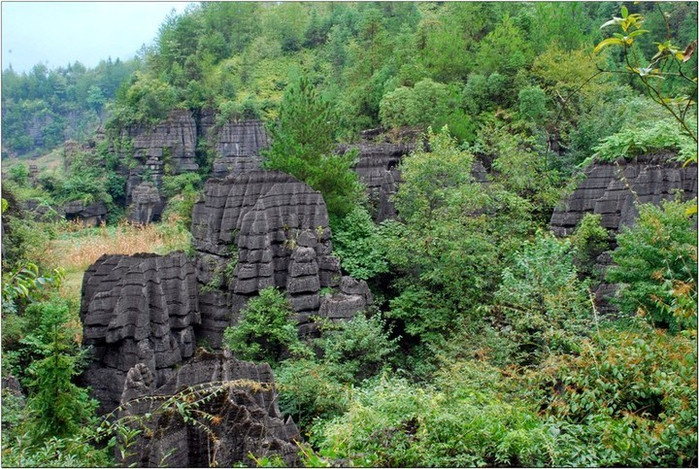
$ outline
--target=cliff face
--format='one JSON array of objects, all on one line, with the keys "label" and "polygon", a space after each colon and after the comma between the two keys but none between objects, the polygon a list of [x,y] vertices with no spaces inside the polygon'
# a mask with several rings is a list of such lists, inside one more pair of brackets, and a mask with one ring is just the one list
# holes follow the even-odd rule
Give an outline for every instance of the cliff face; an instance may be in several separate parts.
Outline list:
[{"label": "cliff face", "polygon": [[614,285],[604,282],[604,274],[613,261],[610,253],[616,245],[615,237],[623,226],[632,226],[638,215],[637,204],[648,203],[658,204],[664,200],[673,199],[679,195],[682,200],[687,200],[697,197],[697,165],[682,166],[671,154],[643,155],[629,161],[622,159],[612,162],[595,162],[585,170],[577,187],[554,211],[550,223],[551,230],[558,236],[567,236],[572,234],[580,221],[586,213],[601,215],[601,225],[608,230],[611,236],[610,250],[603,253],[597,258],[595,268],[599,272],[598,283],[595,289],[595,293],[598,310],[603,313],[613,313],[617,309],[607,301],[615,295],[616,289]]},{"label": "cliff face", "polygon": [[[255,364],[237,360],[228,353],[213,354],[202,352],[178,369],[175,375],[161,386],[156,386],[150,369],[142,364],[134,366],[128,373],[121,400],[123,405],[119,417],[138,417],[148,429],[130,450],[126,458],[119,458],[122,465],[144,467],[231,467],[238,464],[250,463],[249,454],[259,457],[279,456],[290,467],[297,467],[300,463],[295,442],[302,439],[291,417],[285,421],[278,407],[272,371],[268,364]],[[177,403],[193,402],[191,417],[185,421],[184,415],[176,411]],[[209,421],[195,417],[203,412],[214,417]]]},{"label": "cliff face", "polygon": [[101,412],[109,412],[118,405],[126,374],[135,364],[144,363],[150,369],[158,386],[173,376],[175,367],[180,365],[183,360],[193,355],[195,348],[194,326],[200,323],[194,266],[183,253],[174,253],[167,256],[139,254],[133,256],[115,255],[104,255],[85,272],[82,291],[81,318],[83,325],[83,344],[92,347],[94,354],[93,362],[83,376],[86,384],[92,387],[94,396],[101,402]]},{"label": "cliff face", "polygon": [[[203,198],[194,207],[192,219],[193,244],[197,254],[191,260],[182,253],[161,256],[142,254],[131,256],[105,255],[85,272],[83,284],[81,314],[84,330],[84,344],[93,347],[95,354],[93,363],[83,376],[100,402],[102,412],[111,411],[118,404],[127,372],[138,363],[146,364],[154,378],[154,386],[159,387],[172,377],[175,369],[193,355],[197,342],[220,349],[224,330],[239,319],[239,313],[249,299],[268,286],[284,290],[295,312],[301,335],[313,332],[315,326],[309,316],[318,315],[333,320],[349,319],[373,301],[365,282],[341,276],[339,261],[333,256],[327,210],[321,195],[296,179],[280,172],[256,171],[221,179],[211,179],[206,184]],[[328,288],[328,292],[321,297],[322,288]]]},{"label": "cliff face", "polygon": [[[212,173],[213,177],[224,177],[229,174],[236,174],[260,169],[260,151],[269,144],[262,121],[228,122],[222,125],[216,125],[216,116],[208,109],[195,116],[188,110],[173,110],[165,121],[151,128],[142,126],[134,126],[123,129],[122,138],[132,142],[132,148],[122,151],[121,157],[126,164],[127,182],[126,188],[127,204],[131,204],[128,214],[130,220],[144,224],[159,219],[166,202],[159,192],[164,175],[173,175],[198,170],[199,166],[196,160],[196,150],[203,141],[215,154]],[[146,189],[143,184],[151,184],[151,188]],[[154,196],[153,187],[158,192]]]},{"label": "cliff face", "polygon": [[679,192],[684,201],[697,196],[697,165],[690,165],[685,167],[668,154],[658,155],[644,155],[629,161],[622,159],[612,162],[595,162],[584,171],[583,178],[572,194],[568,197],[555,209],[550,222],[551,229],[558,236],[569,236],[586,213],[601,214],[601,225],[616,234],[622,226],[631,226],[638,214],[636,203],[651,203],[658,204],[663,200],[673,199]]},{"label": "cliff face", "polygon": [[215,152],[216,156],[213,162],[212,177],[222,178],[230,174],[238,174],[261,169],[261,151],[270,144],[263,122],[258,120],[235,122],[227,122],[220,126],[216,126],[216,118],[212,111],[203,111],[199,123],[199,134]]}]

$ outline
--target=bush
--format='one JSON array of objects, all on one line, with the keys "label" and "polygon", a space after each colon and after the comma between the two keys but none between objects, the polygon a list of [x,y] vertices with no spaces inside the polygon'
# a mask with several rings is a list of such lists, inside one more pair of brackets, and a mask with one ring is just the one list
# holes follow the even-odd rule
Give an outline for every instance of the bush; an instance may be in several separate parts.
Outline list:
[{"label": "bush", "polygon": [[623,312],[630,315],[639,313],[657,327],[668,328],[672,333],[687,328],[697,329],[697,248],[696,215],[690,215],[696,208],[697,200],[687,202],[665,201],[660,206],[645,204],[638,206],[639,218],[632,228],[624,228],[617,238],[618,248],[611,254],[616,265],[609,268],[606,277],[607,282],[619,283],[618,302]]},{"label": "bush", "polygon": [[38,444],[51,437],[65,438],[78,435],[82,427],[93,415],[97,403],[89,397],[86,389],[79,388],[71,380],[81,372],[79,368],[84,353],[75,341],[77,331],[70,321],[69,305],[63,300],[56,299],[46,302],[31,304],[26,313],[31,319],[28,323],[29,330],[21,342],[37,357],[26,369],[26,377],[24,381],[30,391],[26,406],[27,414],[26,424],[29,437],[33,443]]},{"label": "bush", "polygon": [[609,248],[610,241],[608,231],[601,226],[601,214],[586,213],[579,223],[570,239],[574,250],[573,262],[580,277],[587,277],[599,274],[593,270],[597,257]]},{"label": "bush", "polygon": [[437,124],[438,119],[446,115],[448,110],[449,91],[446,85],[434,82],[430,79],[424,79],[415,84],[413,88],[400,87],[393,91],[385,94],[381,100],[379,114],[381,121],[384,126],[395,128],[405,126],[418,126],[425,127]]},{"label": "bush", "polygon": [[292,313],[291,307],[284,294],[272,287],[268,287],[259,292],[259,296],[251,299],[241,312],[241,317],[237,324],[226,329],[224,333],[224,345],[236,354],[237,358],[276,365],[279,361],[288,356],[290,352],[299,352],[303,347],[298,337],[297,327],[294,321],[289,318]]},{"label": "bush", "polygon": [[520,384],[526,389],[538,389],[543,392],[542,406],[546,414],[554,418],[557,436],[555,465],[611,467],[622,466],[644,467],[649,466],[694,466],[697,460],[697,360],[696,337],[672,336],[660,330],[654,330],[640,323],[641,327],[625,326],[625,330],[618,326],[601,328],[600,333],[581,341],[580,354],[552,357],[533,382]]},{"label": "bush", "polygon": [[664,119],[649,125],[634,127],[628,127],[615,134],[605,138],[601,143],[592,149],[596,152],[593,156],[602,161],[613,161],[620,157],[629,158],[639,155],[668,150],[678,152],[678,159],[684,162],[697,157],[697,144],[691,137],[682,133],[680,126],[674,121]]},{"label": "bush", "polygon": [[334,254],[341,260],[342,268],[351,276],[357,279],[367,280],[388,271],[385,250],[379,230],[372,220],[366,209],[360,206],[355,206],[347,216],[337,221],[333,227],[333,246]]},{"label": "bush", "polygon": [[505,334],[519,345],[519,354],[515,361],[526,365],[536,362],[554,352],[567,352],[578,349],[579,336],[588,328],[589,305],[585,284],[579,281],[572,261],[573,253],[568,240],[560,241],[549,235],[545,235],[540,232],[533,242],[525,243],[520,251],[516,253],[502,274],[502,281],[495,295],[496,309],[503,311],[508,327]]},{"label": "bush", "polygon": [[314,344],[322,350],[323,361],[332,365],[335,369],[333,373],[342,382],[357,383],[378,373],[387,365],[388,358],[395,352],[398,338],[390,339],[390,331],[386,327],[385,321],[377,314],[368,319],[363,313],[358,313],[355,317],[348,321],[332,324],[326,324],[321,327],[322,335]]},{"label": "bush", "polygon": [[332,454],[336,457],[347,458],[356,466],[392,467],[467,467],[502,465],[525,466],[552,464],[548,449],[552,440],[545,423],[538,418],[533,410],[518,402],[507,399],[496,391],[493,380],[497,380],[498,374],[472,363],[459,363],[444,370],[435,387],[427,386],[417,387],[401,379],[384,377],[373,385],[356,391],[346,413],[324,425],[319,424],[314,427],[315,438],[322,454]]},{"label": "bush", "polygon": [[298,423],[307,428],[314,419],[328,419],[339,415],[345,411],[354,385],[358,385],[363,381],[374,376],[387,366],[387,361],[396,349],[397,339],[390,339],[390,330],[386,330],[385,322],[377,315],[368,319],[361,313],[348,321],[321,324],[321,337],[313,341],[313,346],[317,351],[320,358],[310,359],[291,359],[284,361],[276,371],[276,378],[281,390],[280,397],[280,405],[282,410],[293,415]]}]

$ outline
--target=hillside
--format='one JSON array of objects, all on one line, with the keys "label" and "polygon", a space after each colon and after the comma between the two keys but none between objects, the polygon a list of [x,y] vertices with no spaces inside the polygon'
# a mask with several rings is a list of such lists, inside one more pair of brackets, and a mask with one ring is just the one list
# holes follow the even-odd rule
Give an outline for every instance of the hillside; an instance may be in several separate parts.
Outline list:
[{"label": "hillside", "polygon": [[2,463],[11,466],[326,466],[417,467],[534,466],[695,466],[697,462],[697,12],[696,3],[395,2],[321,3],[204,2],[164,21],[152,45],[130,63],[106,61],[92,71],[76,65],[24,74],[3,70],[2,289]]}]

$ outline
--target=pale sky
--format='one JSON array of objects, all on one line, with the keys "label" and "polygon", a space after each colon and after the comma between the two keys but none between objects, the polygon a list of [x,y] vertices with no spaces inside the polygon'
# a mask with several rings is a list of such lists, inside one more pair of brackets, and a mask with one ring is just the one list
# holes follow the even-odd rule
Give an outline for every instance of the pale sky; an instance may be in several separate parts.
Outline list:
[{"label": "pale sky", "polygon": [[78,61],[90,68],[109,57],[125,60],[133,57],[143,44],[151,44],[156,37],[159,27],[173,8],[179,13],[184,12],[189,2],[26,2],[2,1],[2,70],[11,66],[17,73],[28,72],[36,63],[44,63],[51,69]]}]

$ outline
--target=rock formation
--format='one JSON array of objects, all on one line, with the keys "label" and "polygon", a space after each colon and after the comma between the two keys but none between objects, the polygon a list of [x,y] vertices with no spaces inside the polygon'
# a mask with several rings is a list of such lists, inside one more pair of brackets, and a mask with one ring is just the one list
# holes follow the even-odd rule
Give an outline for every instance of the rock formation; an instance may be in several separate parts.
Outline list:
[{"label": "rock formation", "polygon": [[[221,179],[210,179],[205,186],[203,199],[195,205],[192,220],[192,231],[197,257],[197,279],[203,287],[200,294],[200,309],[202,316],[201,334],[215,347],[219,347],[222,330],[237,319],[237,315],[249,298],[268,286],[285,290],[295,311],[302,332],[309,332],[313,328],[308,322],[309,317],[319,312],[322,300],[320,293],[322,288],[338,286],[340,279],[339,259],[333,257],[327,210],[321,195],[293,177],[277,171],[255,171]],[[325,308],[329,314],[336,310]]]},{"label": "rock formation", "polygon": [[[615,236],[623,226],[631,226],[638,216],[637,203],[651,203],[658,204],[664,200],[673,199],[679,194],[684,201],[697,197],[697,164],[684,166],[671,154],[642,155],[631,160],[619,159],[614,162],[594,162],[585,170],[579,183],[573,193],[557,206],[553,213],[550,224],[552,231],[559,236],[571,235],[585,214],[590,213],[601,215],[601,225],[608,230],[611,236],[610,251],[616,247]],[[607,300],[615,295],[616,287],[604,282],[604,274],[613,261],[609,251],[601,254],[596,260],[595,270],[599,272],[598,283],[595,289],[597,308],[601,313],[613,313],[616,309]]]},{"label": "rock formation", "polygon": [[[185,364],[163,386],[157,386],[151,369],[143,364],[136,364],[128,373],[121,398],[122,408],[119,417],[137,417],[149,430],[127,452],[127,457],[120,461],[123,465],[135,465],[141,467],[230,467],[241,463],[252,465],[249,453],[258,458],[279,456],[287,466],[294,467],[300,464],[296,442],[301,438],[292,418],[284,421],[278,407],[273,375],[269,365],[237,361],[228,352],[215,354],[200,352],[197,356]],[[177,404],[185,404],[182,410],[178,410]]]},{"label": "rock formation", "polygon": [[156,186],[150,182],[143,182],[132,190],[131,196],[132,202],[127,212],[128,219],[132,222],[142,224],[147,224],[153,221],[157,221],[161,216],[163,209],[163,204],[161,196]]},{"label": "rock formation", "polygon": [[[167,174],[178,174],[189,171],[196,171],[199,167],[195,160],[195,154],[197,143],[197,130],[196,123],[190,111],[184,110],[173,110],[166,120],[152,127],[138,125],[125,128],[122,133],[122,139],[132,143],[119,151],[123,161],[132,160],[131,164],[123,166],[127,174],[126,191],[127,205],[132,203],[135,188],[140,186],[146,179],[152,182],[156,188],[160,189],[162,182],[162,177]],[[159,205],[162,210],[165,201],[161,199]],[[138,210],[132,207],[131,212]]]},{"label": "rock formation", "polygon": [[83,201],[77,200],[68,203],[63,206],[62,210],[67,220],[80,220],[84,225],[93,226],[98,226],[106,220],[107,209],[103,202],[98,202],[91,204],[85,204]]},{"label": "rock formation", "polygon": [[212,177],[222,178],[230,174],[237,174],[261,169],[261,158],[260,153],[269,143],[263,122],[258,120],[238,122],[228,122],[219,127],[211,125],[205,127],[205,136],[206,140],[215,152],[216,156],[213,162]]},{"label": "rock formation", "polygon": [[601,225],[616,234],[622,226],[631,226],[638,214],[636,203],[650,203],[658,204],[663,200],[673,199],[679,191],[684,201],[697,196],[697,165],[690,165],[685,167],[670,154],[657,154],[640,156],[631,160],[620,159],[614,162],[595,162],[584,171],[582,180],[573,193],[554,209],[550,224],[552,231],[559,236],[569,236],[586,213],[601,214]]},{"label": "rock formation", "polygon": [[391,141],[386,134],[380,133],[380,128],[362,132],[362,138],[359,143],[351,145],[341,145],[338,149],[338,153],[343,154],[349,151],[356,151],[358,156],[355,170],[367,188],[370,202],[373,209],[372,216],[378,222],[396,216],[395,207],[389,198],[396,192],[400,177],[398,166],[402,158],[415,148],[417,138],[414,134],[409,138],[396,142]]},{"label": "rock formation", "polygon": [[[397,216],[396,210],[391,198],[396,192],[401,181],[399,165],[403,158],[415,149],[420,143],[420,133],[414,130],[408,129],[396,135],[384,132],[380,129],[373,129],[362,132],[360,142],[352,145],[340,145],[337,150],[340,155],[350,151],[356,151],[358,158],[354,168],[362,182],[366,185],[374,221],[379,222]],[[487,171],[481,162],[477,160],[473,164],[472,174],[477,181],[483,183],[488,183]]]},{"label": "rock formation", "polygon": [[122,255],[104,255],[84,273],[82,294],[81,317],[83,325],[83,344],[92,347],[94,354],[93,362],[83,375],[85,384],[92,387],[93,396],[101,402],[100,410],[108,413],[119,404],[126,374],[135,364],[144,363],[151,371],[158,387],[174,375],[174,369],[195,352],[194,326],[200,323],[194,266],[182,252],[161,256],[150,254]]}]

